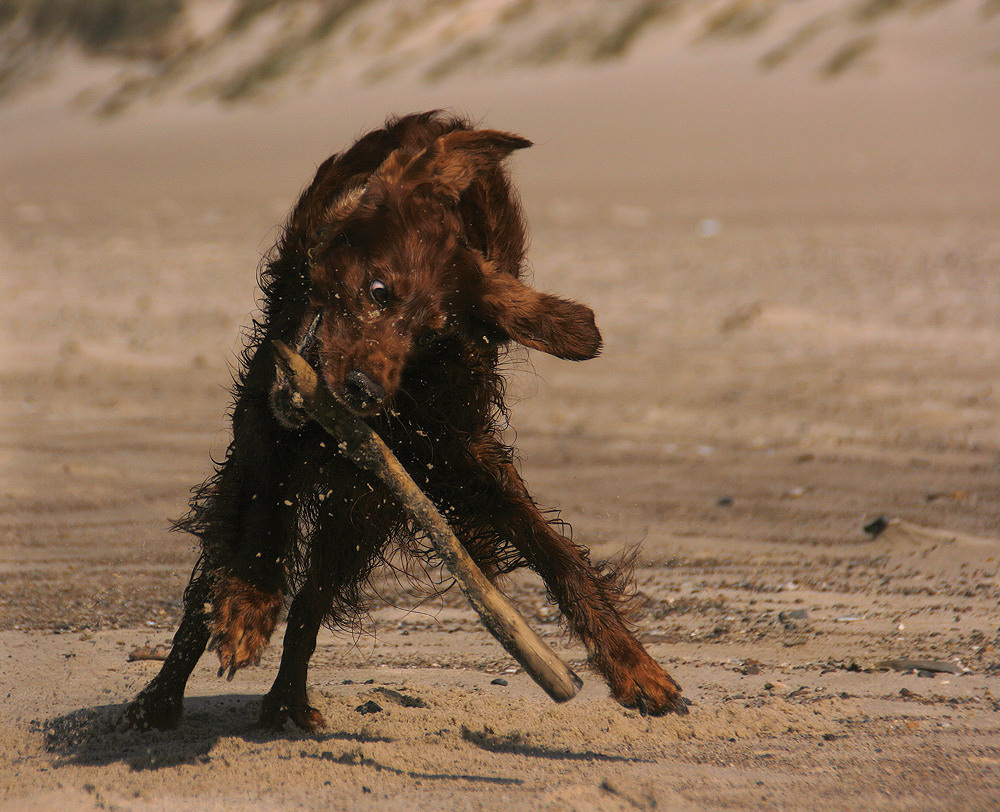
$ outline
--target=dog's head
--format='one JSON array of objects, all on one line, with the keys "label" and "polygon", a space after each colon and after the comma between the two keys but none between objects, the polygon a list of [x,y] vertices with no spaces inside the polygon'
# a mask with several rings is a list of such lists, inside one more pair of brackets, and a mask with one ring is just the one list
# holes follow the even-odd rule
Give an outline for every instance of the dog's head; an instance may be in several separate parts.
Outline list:
[{"label": "dog's head", "polygon": [[[310,251],[310,297],[297,336],[300,352],[317,365],[327,387],[356,413],[365,417],[377,413],[400,387],[407,366],[418,360],[430,360],[445,347],[499,344],[510,340],[566,359],[585,360],[599,353],[602,341],[589,307],[532,289],[495,265],[470,243],[460,203],[472,184],[488,184],[511,151],[529,146],[530,142],[514,135],[488,130],[456,130],[443,135],[422,150],[396,149],[363,185],[346,191],[324,211],[320,232]],[[280,376],[272,402],[279,417],[291,423],[300,422],[282,406]],[[478,189],[488,199],[490,190]]]}]

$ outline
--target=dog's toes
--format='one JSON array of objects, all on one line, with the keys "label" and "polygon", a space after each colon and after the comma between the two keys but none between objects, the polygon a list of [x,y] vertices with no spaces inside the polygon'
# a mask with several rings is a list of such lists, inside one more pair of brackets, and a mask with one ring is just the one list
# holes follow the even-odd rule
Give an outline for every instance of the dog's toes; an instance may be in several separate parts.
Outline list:
[{"label": "dog's toes", "polygon": [[304,701],[284,701],[269,694],[264,699],[258,723],[260,727],[273,730],[284,730],[287,721],[291,719],[297,727],[307,732],[312,733],[326,727],[326,722],[321,712]]},{"label": "dog's toes", "polygon": [[[649,715],[657,717],[664,716],[671,713],[681,716],[689,715],[689,709],[690,701],[679,694],[674,694],[665,701],[660,704],[655,710],[650,708],[646,702],[646,712],[641,715]],[[642,707],[639,712],[642,713]]]},{"label": "dog's toes", "polygon": [[660,717],[671,713],[679,715],[687,715],[690,702],[680,694],[680,688],[672,689],[676,684],[671,680],[671,686],[657,685],[649,685],[643,686],[634,681],[634,688],[630,696],[619,698],[620,702],[627,707],[633,707],[643,716]]},{"label": "dog's toes", "polygon": [[239,670],[252,664],[258,664],[260,660],[260,652],[250,652],[222,643],[217,649],[220,664],[217,673],[218,678],[224,677],[228,681],[232,681]]},{"label": "dog's toes", "polygon": [[671,713],[685,716],[688,712],[688,702],[681,695],[681,687],[648,655],[627,672],[617,674],[619,679],[610,681],[613,695],[623,706],[637,709],[641,715],[658,717]]},{"label": "dog's toes", "polygon": [[220,678],[224,677],[231,682],[238,670],[250,665],[256,665],[260,663],[267,640],[259,631],[250,629],[239,623],[232,623],[228,626],[216,632],[210,642],[213,651],[217,653],[220,665],[217,673]]},{"label": "dog's toes", "polygon": [[227,680],[232,680],[237,670],[247,666],[260,664],[263,652],[274,630],[283,602],[281,594],[265,592],[229,574],[220,578],[213,600],[212,634],[208,648],[218,654],[220,665],[218,676],[226,675]]},{"label": "dog's toes", "polygon": [[287,709],[279,706],[275,707],[269,706],[265,697],[264,706],[258,719],[258,727],[265,729],[279,731],[283,730],[289,717]]},{"label": "dog's toes", "polygon": [[173,694],[148,693],[141,693],[127,708],[124,715],[124,722],[131,729],[142,731],[153,729],[166,730],[176,728],[183,711],[183,702],[182,698]]},{"label": "dog's toes", "polygon": [[326,722],[321,712],[315,708],[307,705],[294,711],[292,715],[292,719],[299,728],[307,732],[312,733],[326,727]]},{"label": "dog's toes", "polygon": [[240,656],[239,649],[229,642],[223,640],[216,646],[216,650],[219,661],[219,667],[216,675],[220,678],[225,677],[227,681],[232,681],[237,670],[250,663]]}]

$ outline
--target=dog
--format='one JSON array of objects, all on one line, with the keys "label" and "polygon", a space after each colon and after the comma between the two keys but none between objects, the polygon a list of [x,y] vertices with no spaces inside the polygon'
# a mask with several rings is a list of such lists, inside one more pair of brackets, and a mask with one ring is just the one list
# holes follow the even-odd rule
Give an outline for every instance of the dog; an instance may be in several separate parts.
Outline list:
[{"label": "dog", "polygon": [[539,510],[516,468],[513,448],[501,438],[509,416],[500,364],[512,343],[578,362],[597,356],[603,341],[588,306],[532,289],[521,280],[526,248],[525,219],[503,163],[512,152],[532,145],[518,135],[474,127],[468,120],[434,111],[394,118],[323,163],[292,211],[284,232],[261,267],[262,313],[253,323],[234,389],[231,444],[213,476],[193,493],[189,513],[175,525],[201,539],[201,555],[184,594],[185,613],[162,670],[125,711],[128,724],[139,729],[175,727],[181,715],[185,683],[207,646],[219,654],[220,676],[258,662],[291,595],[279,672],[261,707],[260,725],[280,729],[290,720],[308,732],[324,726],[324,718],[307,697],[307,670],[320,626],[354,624],[364,609],[368,577],[392,550],[428,557],[416,529],[380,482],[339,456],[332,440],[307,415],[284,375],[276,369],[273,339],[296,346],[333,394],[376,430],[443,515],[486,576],[494,581],[523,565],[536,571],[618,703],[654,715],[688,712],[679,686],[647,653],[630,628],[629,566],[592,565],[588,550],[563,534],[565,524]]}]

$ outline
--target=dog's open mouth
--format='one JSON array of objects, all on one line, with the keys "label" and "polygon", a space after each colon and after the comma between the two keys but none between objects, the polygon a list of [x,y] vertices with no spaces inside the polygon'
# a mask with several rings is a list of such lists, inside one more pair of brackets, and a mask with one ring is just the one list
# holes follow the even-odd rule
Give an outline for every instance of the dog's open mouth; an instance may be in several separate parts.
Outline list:
[{"label": "dog's open mouth", "polygon": [[[347,372],[339,386],[329,385],[330,391],[343,405],[356,415],[363,418],[375,415],[382,409],[388,398],[385,388],[363,371],[355,369]],[[309,418],[301,398],[283,370],[279,366],[276,371],[270,399],[271,409],[280,422],[287,427],[295,429],[301,427]],[[322,369],[317,336],[323,316],[323,309],[318,309],[296,345],[296,351],[315,369]]]}]

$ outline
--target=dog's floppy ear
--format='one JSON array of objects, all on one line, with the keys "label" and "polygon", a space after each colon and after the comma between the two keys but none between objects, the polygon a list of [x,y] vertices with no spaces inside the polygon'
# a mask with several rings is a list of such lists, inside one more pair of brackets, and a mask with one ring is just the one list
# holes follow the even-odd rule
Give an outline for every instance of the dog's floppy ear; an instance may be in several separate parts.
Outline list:
[{"label": "dog's floppy ear", "polygon": [[593,311],[585,305],[532,289],[510,275],[494,271],[487,266],[484,270],[485,285],[479,304],[479,315],[500,330],[506,337],[528,347],[568,360],[587,360],[599,354],[602,346],[601,334],[596,326]]},{"label": "dog's floppy ear", "polygon": [[405,171],[405,178],[414,183],[429,182],[437,195],[457,200],[478,175],[498,164],[513,151],[531,146],[531,142],[517,135],[493,130],[456,130],[441,136],[414,158]]}]

